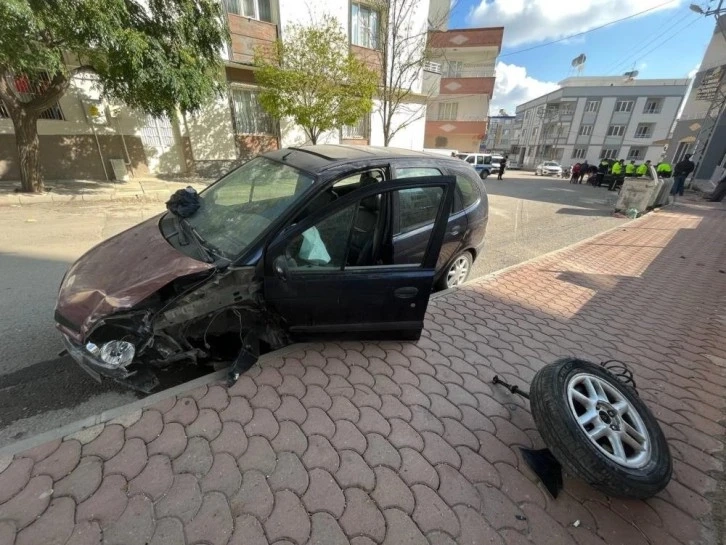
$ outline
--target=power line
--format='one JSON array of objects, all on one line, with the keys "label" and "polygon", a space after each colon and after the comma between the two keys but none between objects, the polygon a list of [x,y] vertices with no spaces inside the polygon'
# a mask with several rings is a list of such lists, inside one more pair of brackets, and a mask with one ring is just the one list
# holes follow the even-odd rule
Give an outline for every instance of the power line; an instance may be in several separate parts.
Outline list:
[{"label": "power line", "polygon": [[677,0],[669,0],[669,1],[662,3],[642,11],[604,24],[585,31],[563,37],[559,39],[511,52],[498,55],[499,58],[518,54],[554,44],[587,34],[618,23],[628,20],[652,11],[672,3]]},{"label": "power line", "polygon": [[635,59],[635,62],[642,60],[648,56],[649,54],[658,49],[689,27],[702,19],[699,16],[694,14],[694,16],[691,22],[677,30],[668,37],[655,45],[654,47],[649,49],[644,53],[641,52],[657,40],[670,32],[672,27],[682,22],[678,20],[676,23],[648,42],[632,55],[626,58],[626,60],[621,62],[608,72],[609,73],[615,71],[620,67],[626,65],[630,62],[630,59]]},{"label": "power line", "polygon": [[637,57],[653,43],[667,34],[674,28],[682,22],[682,14],[680,11],[676,11],[673,17],[667,21],[668,26],[653,38],[644,44],[642,44],[639,48],[622,59],[616,62],[604,73],[609,74],[617,70],[622,66],[627,65],[632,60],[638,61]]}]

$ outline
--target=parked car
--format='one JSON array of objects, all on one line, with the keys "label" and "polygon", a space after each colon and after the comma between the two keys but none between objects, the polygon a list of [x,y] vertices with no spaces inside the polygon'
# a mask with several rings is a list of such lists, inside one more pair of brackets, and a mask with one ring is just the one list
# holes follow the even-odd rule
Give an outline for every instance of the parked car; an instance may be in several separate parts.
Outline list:
[{"label": "parked car", "polygon": [[483,180],[487,178],[491,174],[495,174],[499,172],[500,166],[500,161],[504,158],[500,155],[495,155],[480,153],[459,153],[457,157],[472,165]]},{"label": "parked car", "polygon": [[539,175],[542,176],[546,175],[553,176],[563,176],[563,170],[560,164],[554,161],[545,161],[536,166],[535,175]]},{"label": "parked car", "polygon": [[71,266],[61,283],[54,317],[66,348],[75,361],[96,378],[107,376],[146,392],[158,385],[158,372],[186,362],[209,364],[256,360],[256,354],[304,339],[327,337],[419,338],[432,286],[449,287],[464,282],[483,247],[488,215],[487,194],[475,171],[457,159],[392,148],[325,145],[283,149],[259,156],[224,176],[199,194],[183,191],[168,203],[171,211],[144,222],[94,247]]},{"label": "parked car", "polygon": [[521,166],[519,162],[515,160],[514,160],[509,159],[507,163],[507,169],[512,170],[517,170],[521,169]]}]

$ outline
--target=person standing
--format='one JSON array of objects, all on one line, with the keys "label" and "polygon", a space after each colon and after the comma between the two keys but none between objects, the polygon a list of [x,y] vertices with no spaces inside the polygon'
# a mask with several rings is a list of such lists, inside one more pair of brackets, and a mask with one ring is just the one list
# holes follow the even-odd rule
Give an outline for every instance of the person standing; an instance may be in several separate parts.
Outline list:
[{"label": "person standing", "polygon": [[578,184],[582,184],[585,175],[589,174],[590,169],[590,165],[586,159],[581,165],[580,170],[580,174],[578,182]]},{"label": "person standing", "polygon": [[635,176],[636,169],[635,160],[631,160],[629,164],[625,166],[625,174],[627,177],[631,177]]},{"label": "person standing", "polygon": [[578,180],[580,176],[581,163],[577,163],[572,166],[572,168],[570,182],[572,184],[577,183]]},{"label": "person standing", "polygon": [[502,180],[502,176],[505,170],[508,157],[508,155],[505,155],[501,160],[497,178],[498,180]]},{"label": "person standing", "polygon": [[683,160],[677,163],[674,170],[674,182],[670,193],[675,197],[677,193],[680,197],[684,195],[685,181],[687,176],[695,170],[695,165],[691,159],[691,154],[686,154]]}]

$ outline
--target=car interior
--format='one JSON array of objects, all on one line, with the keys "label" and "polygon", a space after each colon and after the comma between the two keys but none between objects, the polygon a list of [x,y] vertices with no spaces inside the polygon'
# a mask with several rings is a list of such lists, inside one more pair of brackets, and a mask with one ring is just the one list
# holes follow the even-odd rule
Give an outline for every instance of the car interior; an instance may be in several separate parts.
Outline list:
[{"label": "car interior", "polygon": [[[346,247],[348,248],[345,267],[354,267],[393,264],[393,257],[390,228],[390,222],[385,221],[390,208],[388,200],[377,194],[360,201],[353,222],[352,229],[349,229],[352,209],[335,214],[320,222],[315,228],[326,253],[332,256],[346,255]],[[338,181],[330,188],[316,197],[298,216],[297,221],[324,208],[337,199],[358,189],[384,181],[386,176],[381,169],[372,169]],[[297,251],[287,251],[299,266],[304,266],[307,260],[301,256],[302,241],[296,241]],[[334,256],[331,261],[336,265]],[[319,265],[326,265],[323,263],[313,263]]]}]

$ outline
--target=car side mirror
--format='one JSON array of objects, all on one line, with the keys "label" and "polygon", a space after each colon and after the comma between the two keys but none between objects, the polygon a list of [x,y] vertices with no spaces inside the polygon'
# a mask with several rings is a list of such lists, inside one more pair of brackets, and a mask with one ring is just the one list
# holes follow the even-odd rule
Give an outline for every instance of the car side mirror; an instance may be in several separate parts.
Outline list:
[{"label": "car side mirror", "polygon": [[289,269],[286,257],[283,254],[274,259],[273,264],[274,271],[277,276],[283,281],[287,281]]}]

